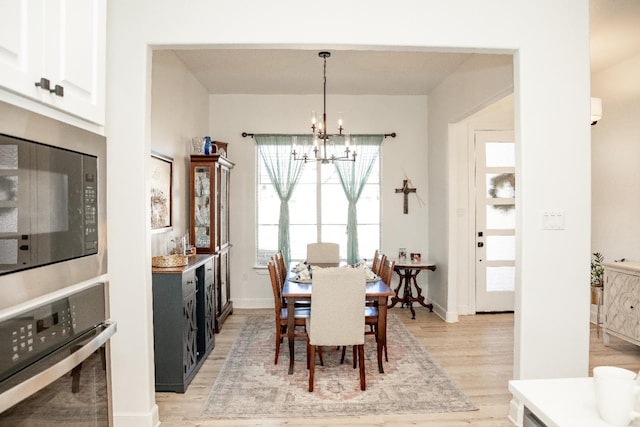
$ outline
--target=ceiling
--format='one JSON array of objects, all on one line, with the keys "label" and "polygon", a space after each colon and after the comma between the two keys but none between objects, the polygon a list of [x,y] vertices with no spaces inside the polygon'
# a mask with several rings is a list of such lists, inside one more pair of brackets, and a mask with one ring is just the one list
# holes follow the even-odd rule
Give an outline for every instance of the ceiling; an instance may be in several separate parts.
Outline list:
[{"label": "ceiling", "polygon": [[[186,66],[211,94],[322,94],[322,59],[318,57],[318,50],[268,49],[190,49],[174,51]],[[467,53],[447,53],[420,51],[392,51],[374,50],[364,51],[331,49],[331,57],[327,59],[327,94],[426,95],[471,55]],[[590,0],[591,58],[591,71],[597,72],[632,56],[640,53],[640,0]]]}]

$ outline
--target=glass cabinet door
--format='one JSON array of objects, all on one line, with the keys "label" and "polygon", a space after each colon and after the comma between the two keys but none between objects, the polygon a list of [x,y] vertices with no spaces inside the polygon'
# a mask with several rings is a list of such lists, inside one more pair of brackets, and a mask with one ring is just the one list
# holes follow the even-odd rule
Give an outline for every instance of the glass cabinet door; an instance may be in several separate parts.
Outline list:
[{"label": "glass cabinet door", "polygon": [[211,231],[212,227],[211,186],[212,171],[210,166],[199,165],[194,167],[194,186],[193,190],[194,194],[193,202],[194,204],[193,208],[194,234],[195,245],[197,249],[212,249],[212,239]]},{"label": "glass cabinet door", "polygon": [[220,245],[223,246],[229,242],[228,231],[229,224],[228,223],[228,206],[229,190],[228,186],[229,176],[229,169],[225,167],[221,167],[220,174],[220,213],[219,217],[220,225]]}]

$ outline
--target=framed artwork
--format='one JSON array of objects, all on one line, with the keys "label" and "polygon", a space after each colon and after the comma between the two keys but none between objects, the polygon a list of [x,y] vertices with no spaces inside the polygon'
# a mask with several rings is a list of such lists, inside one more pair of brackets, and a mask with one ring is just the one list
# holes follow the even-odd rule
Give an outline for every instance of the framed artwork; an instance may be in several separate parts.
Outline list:
[{"label": "framed artwork", "polygon": [[168,231],[172,229],[172,176],[173,158],[154,152],[152,152],[150,166],[150,196],[151,218],[150,217],[151,230],[157,232]]}]

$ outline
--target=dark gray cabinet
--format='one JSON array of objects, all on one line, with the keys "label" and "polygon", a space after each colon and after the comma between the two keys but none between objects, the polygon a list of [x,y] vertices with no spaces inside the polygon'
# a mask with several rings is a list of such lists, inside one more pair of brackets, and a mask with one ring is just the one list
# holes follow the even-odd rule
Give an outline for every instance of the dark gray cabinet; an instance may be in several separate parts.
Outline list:
[{"label": "dark gray cabinet", "polygon": [[155,383],[156,391],[184,392],[199,368],[215,345],[215,317],[216,285],[215,266],[217,255],[198,255],[191,258],[188,266],[173,268],[152,268],[153,285],[154,348],[155,354]]}]

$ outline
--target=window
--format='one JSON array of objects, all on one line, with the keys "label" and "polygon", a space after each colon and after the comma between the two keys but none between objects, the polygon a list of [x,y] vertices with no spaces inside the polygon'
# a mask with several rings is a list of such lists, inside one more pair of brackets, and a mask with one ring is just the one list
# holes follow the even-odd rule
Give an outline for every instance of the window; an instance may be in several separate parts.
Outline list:
[{"label": "window", "polygon": [[[304,165],[302,174],[289,203],[291,260],[302,260],[306,259],[306,243],[321,241],[339,243],[341,251],[341,259],[347,260],[347,219],[348,203],[334,165],[310,161]],[[266,265],[269,259],[278,249],[278,226],[280,207],[280,200],[274,189],[262,160],[257,154],[257,265]],[[378,155],[357,204],[358,234],[358,247],[360,258],[371,257],[380,244],[380,163]]]}]

